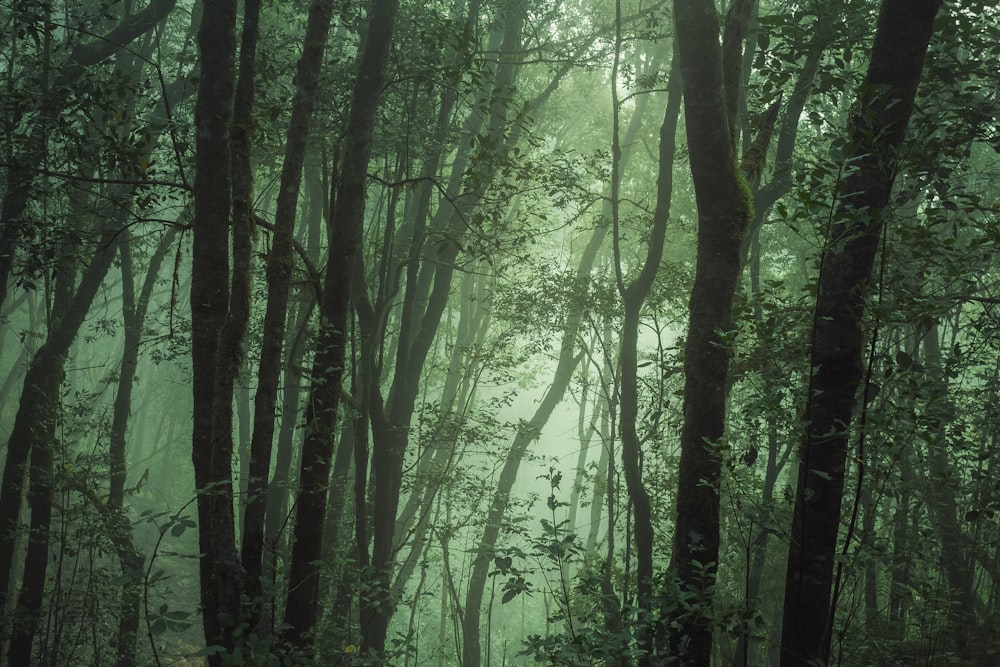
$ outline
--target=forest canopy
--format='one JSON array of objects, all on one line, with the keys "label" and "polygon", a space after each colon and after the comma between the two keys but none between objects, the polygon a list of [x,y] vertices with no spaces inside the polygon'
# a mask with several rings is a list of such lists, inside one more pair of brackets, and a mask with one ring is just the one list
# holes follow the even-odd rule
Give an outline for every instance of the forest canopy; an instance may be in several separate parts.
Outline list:
[{"label": "forest canopy", "polygon": [[658,667],[1000,665],[1000,11],[985,0],[424,0],[97,0],[69,3],[16,0],[0,4],[0,174],[0,666],[305,665]]}]

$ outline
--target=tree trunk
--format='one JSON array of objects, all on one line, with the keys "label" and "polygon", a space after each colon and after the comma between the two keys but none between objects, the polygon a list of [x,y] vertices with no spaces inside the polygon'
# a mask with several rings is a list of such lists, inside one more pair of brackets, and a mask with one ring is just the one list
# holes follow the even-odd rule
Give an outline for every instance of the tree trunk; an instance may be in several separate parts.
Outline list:
[{"label": "tree trunk", "polygon": [[[431,255],[436,262],[424,261],[418,274],[413,263],[407,274],[406,291],[402,307],[394,376],[387,398],[383,401],[378,387],[372,384],[369,404],[372,432],[373,507],[371,569],[373,576],[367,580],[372,592],[361,608],[361,626],[364,641],[369,650],[382,654],[389,622],[394,611],[394,603],[391,599],[395,532],[404,458],[421,374],[449,299],[459,245],[454,243],[438,247]],[[490,112],[485,124],[481,114],[473,114],[467,123],[470,127],[479,126],[490,139],[484,143],[477,141],[481,151],[502,150],[517,143],[518,127],[509,130],[508,108],[519,68],[518,57],[527,11],[518,2],[510,2],[504,7],[503,30],[496,69],[488,96]],[[462,238],[470,215],[480,203],[497,172],[494,160],[487,152],[473,157],[467,172],[466,162],[470,157],[471,144],[466,144],[453,163],[448,190],[452,193],[472,183],[455,201],[454,209],[435,217],[435,228],[444,232],[447,238]],[[425,230],[415,229],[412,244],[418,255],[424,252]],[[418,299],[427,289],[426,306],[420,311]],[[485,159],[485,164],[478,164],[477,157]]]},{"label": "tree trunk", "polygon": [[[233,426],[238,426],[237,455],[239,463],[240,519],[236,524],[237,529],[243,525],[246,511],[246,503],[241,500],[249,497],[248,483],[251,453],[249,389],[243,350],[245,336],[250,314],[251,270],[251,255],[256,234],[256,220],[253,208],[253,168],[251,156],[251,131],[254,126],[253,110],[255,101],[257,44],[259,35],[260,0],[244,0],[242,29],[239,58],[239,73],[234,94],[234,109],[230,134],[232,187],[232,212],[233,270],[229,317],[227,323],[228,344],[235,353],[226,369],[226,383],[219,398],[220,404],[229,399],[230,405],[219,405],[228,412],[232,424],[232,402],[235,397],[237,422],[230,428],[230,433],[234,432]],[[258,579],[248,575],[246,581],[249,588]],[[247,593],[252,601],[258,597],[253,592]]]},{"label": "tree trunk", "polygon": [[743,33],[753,3],[749,0],[738,0],[731,5],[726,21],[725,52],[719,45],[719,24],[714,4],[708,0],[675,0],[676,41],[684,83],[685,119],[698,214],[696,273],[689,304],[689,321],[684,356],[685,379],[673,561],[681,598],[671,620],[670,651],[688,665],[709,665],[712,646],[713,591],[719,551],[719,504],[721,465],[721,440],[724,434],[730,342],[725,338],[733,332],[732,306],[740,275],[742,240],[753,213],[748,186],[737,170],[735,150],[735,117],[727,116],[727,86],[739,81]]},{"label": "tree trunk", "polygon": [[447,483],[454,464],[461,455],[457,450],[458,440],[472,402],[484,358],[483,342],[489,327],[492,304],[488,287],[480,283],[493,283],[485,270],[482,276],[472,273],[465,274],[460,293],[461,312],[439,405],[438,432],[430,438],[431,451],[421,455],[414,477],[414,487],[402,510],[398,514],[395,531],[396,551],[400,552],[407,541],[411,545],[400,565],[392,586],[393,599],[400,598],[430,539],[433,508],[440,489]]},{"label": "tree trunk", "polygon": [[[316,289],[302,292],[297,300],[287,330],[294,333],[285,347],[282,387],[281,419],[274,459],[274,470],[266,491],[265,528],[265,543],[270,551],[270,558],[266,559],[262,571],[263,580],[273,582],[275,574],[273,565],[287,556],[288,533],[285,529],[289,520],[288,501],[294,443],[302,414],[303,365],[309,321],[321,295],[321,287],[316,280]],[[325,227],[324,217],[327,211],[329,189],[325,157],[321,168],[315,150],[307,152],[304,170],[308,206],[304,216],[305,230],[304,239],[305,253],[313,264],[318,260],[322,232]]]},{"label": "tree trunk", "polygon": [[286,139],[272,244],[267,261],[267,294],[254,414],[254,425],[251,446],[247,498],[242,546],[242,561],[247,573],[247,588],[250,598],[259,600],[252,612],[251,626],[256,626],[261,614],[263,601],[262,562],[264,546],[268,475],[270,470],[274,435],[275,413],[293,265],[293,238],[301,179],[310,125],[333,9],[333,0],[314,0],[310,6],[302,54],[299,60],[296,78],[296,87]]},{"label": "tree trunk", "polygon": [[861,88],[849,131],[851,142],[849,163],[855,169],[844,182],[834,224],[823,252],[812,335],[811,376],[806,409],[807,429],[801,455],[789,553],[782,630],[782,667],[805,667],[811,664],[826,664],[829,657],[832,614],[830,599],[848,444],[848,430],[862,373],[863,323],[867,282],[872,270],[895,174],[896,158],[904,138],[940,0],[884,0],[878,23],[866,82]]},{"label": "tree trunk", "polygon": [[465,614],[463,618],[463,667],[477,667],[481,664],[480,619],[486,580],[495,555],[495,549],[509,501],[510,493],[517,476],[517,471],[529,445],[539,438],[542,428],[556,407],[560,403],[571,380],[580,357],[573,355],[579,316],[575,326],[567,325],[553,382],[530,420],[522,422],[514,439],[500,474],[485,521],[484,531],[476,547],[465,602]]},{"label": "tree trunk", "polygon": [[21,510],[24,479],[30,456],[31,480],[28,496],[31,513],[31,531],[28,547],[29,551],[16,612],[19,622],[11,628],[12,637],[8,656],[11,665],[29,664],[32,644],[41,608],[48,557],[48,536],[51,513],[51,489],[52,459],[61,386],[65,375],[64,367],[69,350],[85,318],[116,253],[113,232],[107,231],[97,242],[97,252],[84,271],[73,297],[55,318],[46,341],[34,356],[25,376],[20,402],[8,444],[0,500],[0,609],[5,609]]},{"label": "tree trunk", "polygon": [[177,234],[174,229],[170,229],[162,237],[151,257],[141,290],[137,298],[135,291],[130,234],[123,230],[119,244],[122,277],[124,346],[109,438],[110,487],[106,507],[111,518],[115,523],[115,544],[123,579],[119,625],[116,667],[129,667],[135,664],[135,652],[139,626],[141,594],[141,569],[144,559],[132,540],[131,525],[124,511],[124,490],[127,470],[126,439],[142,335],[142,329],[149,303],[160,267]]},{"label": "tree trunk", "polygon": [[[198,34],[201,68],[195,114],[197,131],[191,288],[193,387],[193,423],[192,454],[198,498],[201,599],[204,634],[208,646],[221,646],[228,653],[236,642],[233,635],[239,617],[242,570],[236,550],[231,467],[232,455],[232,432],[223,432],[225,425],[216,424],[219,374],[226,355],[223,338],[230,304],[229,281],[231,190],[230,128],[235,84],[235,40],[236,0],[205,0],[202,22]],[[208,656],[211,667],[222,666],[222,654]]]},{"label": "tree trunk", "polygon": [[941,357],[940,326],[935,322],[923,333],[922,341],[929,393],[923,417],[928,429],[926,442],[928,467],[926,479],[926,497],[931,519],[941,546],[941,564],[947,584],[951,628],[952,648],[961,656],[965,650],[968,631],[975,618],[976,604],[980,602],[973,593],[973,576],[976,570],[968,553],[972,543],[959,524],[959,508],[956,500],[955,475],[947,453],[950,447],[945,428],[955,417],[955,407],[949,398],[948,383]]},{"label": "tree trunk", "polygon": [[314,627],[318,611],[319,574],[316,563],[321,557],[330,464],[340,394],[354,263],[362,233],[368,164],[376,119],[376,111],[383,83],[399,0],[374,0],[369,15],[369,30],[360,59],[345,138],[346,147],[331,227],[330,250],[320,311],[322,325],[319,332],[306,418],[306,435],[303,445],[299,487],[285,615],[285,640],[302,649],[308,648],[306,638]]},{"label": "tree trunk", "polygon": [[[622,465],[629,497],[633,506],[636,549],[636,580],[637,602],[641,615],[652,619],[653,601],[653,529],[650,499],[642,479],[641,460],[641,443],[637,428],[639,404],[638,387],[638,335],[641,311],[661,263],[673,189],[673,170],[677,128],[682,94],[679,68],[676,55],[670,68],[666,109],[660,130],[657,195],[646,256],[637,276],[628,286],[624,285],[618,240],[617,181],[620,176],[617,158],[614,164],[612,205],[614,209],[616,273],[624,310],[620,349],[620,422],[622,442]],[[654,643],[655,629],[641,622],[636,632],[641,653],[640,666],[652,665],[655,655]],[[616,108],[616,125],[614,153],[618,156]],[[617,108],[617,94],[613,97]]]}]

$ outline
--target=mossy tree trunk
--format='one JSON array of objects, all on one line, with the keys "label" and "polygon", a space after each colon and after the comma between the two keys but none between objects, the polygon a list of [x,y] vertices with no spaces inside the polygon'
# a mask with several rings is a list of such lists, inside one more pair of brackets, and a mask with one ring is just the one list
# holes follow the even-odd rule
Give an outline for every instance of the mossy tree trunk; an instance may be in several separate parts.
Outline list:
[{"label": "mossy tree trunk", "polygon": [[741,245],[753,213],[750,193],[736,162],[736,101],[734,88],[740,80],[743,34],[754,3],[750,0],[737,0],[729,8],[722,45],[715,5],[709,0],[674,0],[674,13],[678,54],[684,85],[685,122],[698,214],[696,272],[689,304],[689,321],[684,354],[685,379],[673,562],[680,599],[672,613],[669,632],[669,652],[689,665],[710,665],[712,644],[713,590],[718,559],[720,519],[721,440],[724,434],[730,342],[727,338],[733,331],[732,308],[741,270]]}]

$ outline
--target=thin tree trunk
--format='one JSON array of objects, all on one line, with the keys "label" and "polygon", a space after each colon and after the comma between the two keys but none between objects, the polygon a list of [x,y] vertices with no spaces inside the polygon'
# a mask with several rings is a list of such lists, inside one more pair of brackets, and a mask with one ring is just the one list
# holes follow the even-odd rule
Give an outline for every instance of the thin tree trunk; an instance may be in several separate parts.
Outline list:
[{"label": "thin tree trunk", "polygon": [[[558,361],[551,384],[531,419],[517,433],[506,458],[488,513],[483,535],[479,542],[466,593],[465,612],[462,620],[463,632],[462,667],[479,667],[481,660],[480,617],[486,582],[497,539],[520,463],[531,442],[540,432],[565,393],[578,360],[573,354],[583,317],[582,307],[568,312],[562,336]],[[607,227],[601,224],[594,231],[580,259],[576,272],[577,279],[582,282],[588,280],[607,232]],[[639,99],[622,143],[623,148],[620,165],[625,166],[630,154],[629,148],[634,145],[648,99],[647,95]],[[610,218],[610,207],[606,204],[602,212],[602,219]]]},{"label": "thin tree trunk", "polygon": [[782,631],[782,667],[804,667],[829,660],[832,613],[830,600],[851,419],[863,371],[862,356],[866,291],[883,228],[896,169],[897,156],[904,139],[940,0],[883,0],[867,77],[860,92],[849,132],[851,143],[849,162],[854,169],[844,183],[833,226],[822,258],[813,328],[810,366],[814,371],[810,379],[805,416],[807,429],[802,447],[788,561]]},{"label": "thin tree trunk", "polygon": [[[300,477],[285,616],[287,630],[283,637],[299,649],[308,649],[306,638],[315,626],[318,610],[319,575],[316,563],[321,558],[330,464],[343,372],[354,263],[362,233],[368,164],[376,120],[376,111],[383,83],[399,0],[374,0],[369,13],[369,29],[359,63],[359,69],[352,98],[345,142],[346,147],[331,227],[330,251],[320,312],[322,324],[318,337],[306,421],[306,436],[303,444]],[[382,653],[378,644],[364,647]]]},{"label": "thin tree trunk", "polygon": [[[403,303],[395,372],[387,399],[383,402],[378,387],[372,386],[369,404],[373,439],[372,471],[374,479],[371,568],[373,574],[368,583],[374,592],[361,609],[361,625],[366,645],[381,655],[394,606],[391,600],[395,530],[408,432],[419,390],[419,379],[449,299],[455,262],[459,251],[459,244],[446,244],[434,253],[437,262],[423,262],[418,276],[414,270],[408,271],[406,291]],[[527,9],[515,1],[505,5],[502,37],[489,100],[490,112],[484,130],[493,151],[516,144],[521,126],[516,125],[509,131],[509,99],[515,87],[519,65],[518,56]],[[455,210],[434,220],[449,238],[462,238],[468,217],[484,196],[497,172],[495,164],[491,158],[484,164],[473,164],[477,171],[470,187],[455,202]],[[455,159],[448,191],[456,191],[470,172],[466,172],[464,160]],[[417,298],[427,286],[429,293],[422,314],[418,309]],[[417,229],[412,245],[418,249],[423,247],[423,234]],[[468,126],[483,125],[483,119],[475,113]],[[552,91],[550,86],[537,99],[543,99]],[[458,154],[467,160],[469,152],[465,150]]]},{"label": "thin tree trunk", "polygon": [[[750,525],[748,567],[746,575],[744,608],[747,618],[740,626],[735,652],[736,664],[748,667],[757,664],[761,641],[760,637],[751,631],[750,614],[759,613],[758,602],[768,552],[767,547],[773,528],[773,493],[780,473],[786,464],[791,452],[791,447],[779,445],[778,414],[772,411],[765,416],[767,435],[767,456],[762,487],[760,508]],[[762,370],[765,396],[764,400],[766,405],[779,405],[781,401],[780,387],[787,382],[781,368],[769,360]],[[749,271],[751,293],[756,297],[760,295],[760,269],[761,249],[758,235],[754,235],[751,244]],[[754,302],[754,317],[758,327],[764,327],[764,313],[759,301]],[[767,340],[761,340],[757,344],[768,345]],[[753,465],[752,460],[744,459],[749,465]],[[756,527],[757,536],[753,538],[753,531]]]},{"label": "thin tree trunk", "polygon": [[119,559],[122,576],[126,581],[122,586],[116,667],[130,667],[135,664],[135,652],[139,626],[141,594],[141,569],[144,559],[132,540],[131,525],[124,511],[124,491],[127,469],[126,437],[131,413],[132,395],[138,363],[143,324],[160,267],[177,234],[172,227],[163,235],[149,260],[147,272],[140,292],[136,298],[134,283],[130,237],[127,231],[123,232],[119,243],[122,277],[124,346],[109,438],[110,489],[106,506],[116,534],[114,542]]},{"label": "thin tree trunk", "polygon": [[912,507],[911,499],[913,480],[913,474],[909,458],[909,452],[904,451],[900,456],[900,481],[897,492],[892,534],[892,551],[890,565],[890,582],[888,596],[888,615],[887,636],[894,640],[902,640],[906,635],[907,614],[912,597],[911,576],[912,567],[910,526]]},{"label": "thin tree trunk", "polygon": [[333,8],[333,0],[314,0],[310,6],[302,54],[299,59],[290,122],[285,141],[285,148],[271,249],[267,261],[267,295],[254,415],[242,548],[242,561],[247,573],[247,590],[251,598],[261,601],[253,605],[251,624],[255,627],[260,619],[263,587],[262,576],[268,477],[271,464],[277,396],[293,265],[293,238],[302,172],[305,159],[310,124],[330,26]]},{"label": "thin tree trunk", "polygon": [[941,358],[940,326],[935,322],[927,329],[922,338],[925,365],[932,394],[926,397],[927,401],[924,418],[928,426],[927,456],[928,470],[926,481],[926,496],[932,524],[937,532],[941,548],[941,563],[947,584],[953,648],[961,655],[965,651],[968,631],[975,617],[976,606],[980,601],[975,598],[972,588],[974,567],[970,567],[970,561],[967,554],[971,541],[962,529],[959,520],[959,509],[956,501],[953,469],[948,456],[949,443],[945,431],[945,425],[953,420],[955,407],[948,398],[948,384]]},{"label": "thin tree trunk", "polygon": [[[282,388],[281,422],[278,434],[273,473],[266,492],[265,529],[265,542],[272,555],[266,562],[262,577],[269,582],[273,576],[273,565],[287,553],[283,547],[287,544],[285,528],[289,517],[288,507],[289,483],[293,453],[293,445],[302,414],[303,359],[306,349],[307,326],[321,292],[320,288],[311,292],[303,292],[296,301],[288,328],[294,334],[285,348]],[[318,260],[322,230],[328,217],[328,178],[325,157],[322,168],[317,160],[317,150],[306,152],[305,183],[308,205],[304,218],[305,228],[304,243],[307,256],[314,263]]]},{"label": "thin tree trunk", "polygon": [[112,231],[107,231],[98,240],[96,253],[83,272],[79,285],[64,311],[57,313],[46,341],[35,355],[27,371],[18,409],[8,444],[0,501],[0,609],[5,609],[21,510],[24,479],[30,455],[31,481],[28,496],[31,513],[31,529],[21,591],[15,613],[20,622],[12,628],[8,659],[11,666],[29,664],[32,645],[41,608],[48,557],[48,538],[52,504],[51,497],[52,453],[65,364],[71,346],[109,269],[117,248]]},{"label": "thin tree trunk", "polygon": [[[642,479],[641,460],[641,443],[637,428],[639,403],[638,388],[638,334],[641,310],[650,291],[662,258],[673,188],[673,169],[677,126],[680,113],[682,90],[676,55],[670,68],[666,108],[660,131],[657,196],[646,256],[638,274],[627,287],[623,281],[617,230],[618,222],[617,207],[618,197],[619,159],[614,161],[612,205],[614,209],[616,274],[624,311],[620,349],[620,423],[622,439],[622,465],[628,493],[633,506],[636,549],[636,586],[638,607],[643,617],[652,618],[653,603],[653,529],[650,499]],[[640,666],[651,666],[655,658],[654,639],[655,629],[641,622],[636,632],[641,653]],[[616,110],[614,153],[617,157],[620,151],[617,141],[617,114]],[[613,96],[617,107],[617,95]]]}]

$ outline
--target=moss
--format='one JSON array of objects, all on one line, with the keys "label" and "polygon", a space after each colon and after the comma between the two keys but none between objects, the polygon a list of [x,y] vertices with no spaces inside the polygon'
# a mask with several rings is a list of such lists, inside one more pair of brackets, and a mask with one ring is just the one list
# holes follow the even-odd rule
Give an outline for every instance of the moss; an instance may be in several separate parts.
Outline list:
[{"label": "moss", "polygon": [[741,239],[755,215],[754,204],[754,197],[751,189],[741,169],[737,167],[735,171],[737,189],[737,211],[740,218],[738,233]]}]

